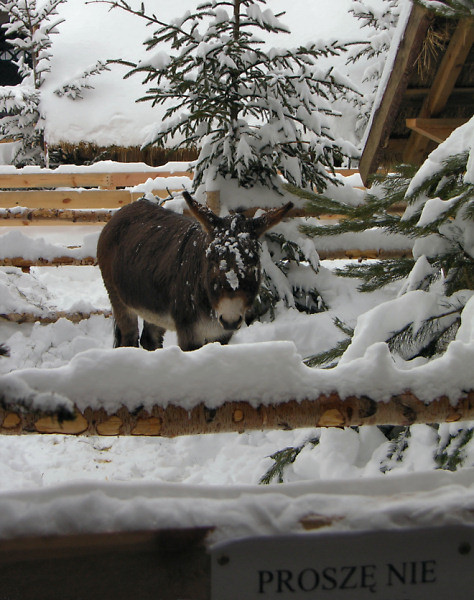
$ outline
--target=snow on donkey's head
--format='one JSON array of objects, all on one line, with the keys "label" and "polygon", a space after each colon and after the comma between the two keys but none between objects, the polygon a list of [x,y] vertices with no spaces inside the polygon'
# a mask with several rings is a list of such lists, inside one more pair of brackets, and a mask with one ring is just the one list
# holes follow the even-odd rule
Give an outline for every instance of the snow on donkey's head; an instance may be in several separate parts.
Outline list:
[{"label": "snow on donkey's head", "polygon": [[98,261],[111,302],[115,321],[115,346],[139,346],[138,316],[143,318],[144,324],[140,342],[145,349],[152,350],[162,346],[164,332],[169,328],[177,332],[179,346],[184,350],[196,349],[209,342],[217,341],[227,343],[235,330],[240,327],[259,290],[260,279],[259,236],[282,219],[292,206],[291,202],[280,208],[271,210],[259,217],[250,219],[240,214],[220,217],[194,200],[188,192],[182,193],[194,218],[177,214],[144,199],[119,210],[104,228],[98,242]]}]

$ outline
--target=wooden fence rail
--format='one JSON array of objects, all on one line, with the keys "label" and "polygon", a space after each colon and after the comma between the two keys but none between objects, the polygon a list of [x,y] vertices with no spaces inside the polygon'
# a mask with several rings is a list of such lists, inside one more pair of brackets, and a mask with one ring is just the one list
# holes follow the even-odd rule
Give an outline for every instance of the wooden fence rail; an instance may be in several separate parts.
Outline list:
[{"label": "wooden fence rail", "polygon": [[[37,221],[49,225],[73,223],[105,222],[110,219],[112,209],[116,209],[137,199],[144,194],[134,191],[133,187],[144,183],[150,179],[156,180],[156,187],[151,190],[154,195],[163,198],[168,196],[169,191],[176,192],[183,188],[177,184],[176,178],[185,178],[192,179],[192,173],[184,170],[169,172],[150,168],[146,170],[99,172],[90,171],[67,173],[60,171],[28,173],[21,171],[17,173],[0,173],[0,225],[29,225]],[[314,216],[326,219],[338,219],[340,215],[326,214],[319,212],[309,212],[304,208],[294,208],[289,217]],[[358,173],[357,169],[338,169],[338,173],[343,176],[350,176]],[[218,199],[213,198],[212,202],[216,208],[219,204]],[[164,182],[170,178],[169,186]]]},{"label": "wooden fence rail", "polygon": [[335,393],[297,402],[293,400],[277,404],[254,406],[247,402],[226,402],[217,408],[209,409],[203,402],[190,411],[176,405],[170,405],[165,408],[156,405],[150,412],[143,409],[131,412],[124,408],[111,415],[104,410],[87,409],[82,412],[76,409],[74,413],[62,412],[58,415],[39,411],[24,412],[13,403],[8,404],[0,397],[0,434],[42,433],[47,434],[100,435],[104,436],[135,435],[172,437],[186,435],[272,429],[289,429],[309,427],[342,427],[372,425],[411,425],[417,423],[429,423],[452,422],[474,419],[474,390],[469,390],[454,403],[444,395],[427,403],[422,401],[410,392],[394,396],[387,402],[375,401],[367,397],[354,396],[343,398]]},{"label": "wooden fence rail", "polygon": [[[133,187],[153,179],[157,184],[148,186],[156,197],[167,198],[170,192],[180,191],[183,186],[183,178],[190,181],[193,174],[186,170],[168,171],[146,167],[142,170],[114,170],[107,172],[88,170],[67,173],[60,170],[44,172],[37,171],[0,172],[0,225],[10,226],[51,225],[101,225],[108,221],[117,209],[141,197],[143,192],[135,191]],[[12,256],[6,253],[0,257],[0,267],[17,266],[27,273],[31,267],[97,265],[96,256],[72,257],[65,247],[63,255],[60,248],[58,255],[51,258]],[[333,250],[320,250],[319,255],[322,260],[345,259],[384,259],[411,255],[411,248],[385,250],[376,248],[363,249],[341,248]],[[1,319],[20,323],[35,321],[50,322],[55,319],[55,315],[40,316],[11,313],[0,315]],[[326,219],[338,219],[340,215],[309,214],[304,208],[294,208],[289,217],[314,216]],[[86,317],[79,314],[56,313],[75,322]],[[346,176],[358,175],[357,169],[338,169],[339,174]]]}]

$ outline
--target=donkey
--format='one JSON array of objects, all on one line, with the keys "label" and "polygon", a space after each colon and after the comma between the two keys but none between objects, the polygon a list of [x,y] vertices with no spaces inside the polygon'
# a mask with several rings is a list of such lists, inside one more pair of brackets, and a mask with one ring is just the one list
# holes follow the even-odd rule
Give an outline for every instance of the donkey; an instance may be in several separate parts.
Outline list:
[{"label": "donkey", "polygon": [[[141,346],[149,351],[162,347],[164,334],[167,329],[176,330],[179,347],[184,351],[194,350],[210,342],[228,343],[234,333],[241,325],[258,292],[261,278],[258,238],[268,229],[278,223],[293,206],[291,202],[280,208],[271,210],[256,218],[247,218],[241,214],[220,217],[198,202],[185,190],[183,196],[194,218],[175,213],[145,199],[139,200],[120,209],[104,227],[98,242],[97,256],[104,283],[109,295],[115,321],[114,346]],[[137,315],[143,317],[144,325],[139,339]]]}]

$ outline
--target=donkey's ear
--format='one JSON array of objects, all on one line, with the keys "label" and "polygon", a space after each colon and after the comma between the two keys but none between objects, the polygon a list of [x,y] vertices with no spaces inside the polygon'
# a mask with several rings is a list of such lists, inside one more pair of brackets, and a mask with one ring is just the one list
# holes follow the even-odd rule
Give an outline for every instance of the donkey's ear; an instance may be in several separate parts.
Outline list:
[{"label": "donkey's ear", "polygon": [[292,202],[288,202],[287,204],[280,208],[274,209],[268,211],[263,215],[259,217],[254,218],[252,221],[253,228],[257,237],[261,236],[263,233],[281,221],[285,216],[294,206]]},{"label": "donkey's ear", "polygon": [[198,220],[205,231],[209,233],[220,223],[220,217],[219,217],[209,209],[203,205],[199,203],[185,190],[182,194],[193,216]]}]

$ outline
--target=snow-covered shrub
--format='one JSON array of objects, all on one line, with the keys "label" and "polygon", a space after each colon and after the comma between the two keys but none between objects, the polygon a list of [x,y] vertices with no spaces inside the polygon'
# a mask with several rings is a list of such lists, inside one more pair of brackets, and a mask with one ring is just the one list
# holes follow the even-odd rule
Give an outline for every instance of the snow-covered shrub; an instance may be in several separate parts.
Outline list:
[{"label": "snow-covered shrub", "polygon": [[[398,297],[377,306],[358,317],[355,330],[345,329],[347,338],[330,351],[306,361],[312,366],[344,364],[364,357],[370,348],[380,343],[386,344],[394,361],[403,369],[415,369],[440,357],[448,350],[451,342],[462,344],[472,340],[472,313],[474,289],[474,118],[458,129],[432,153],[418,170],[405,165],[394,174],[378,177],[365,205],[345,208],[345,213],[349,218],[336,225],[316,228],[308,226],[303,228],[308,235],[336,234],[346,231],[361,231],[376,227],[388,232],[400,232],[415,238],[413,259],[397,259],[369,264],[351,265],[338,273],[364,279],[361,290],[370,291],[400,278],[401,286]],[[417,432],[422,432],[423,442],[429,449],[431,463],[439,468],[453,470],[472,463],[474,428],[472,423],[451,425],[418,426]],[[400,468],[419,449],[420,435],[413,436],[411,427],[381,428],[388,438],[385,455],[380,454],[380,470],[384,472]],[[284,473],[297,459],[305,445],[297,448],[287,448],[271,457],[276,462],[262,481],[267,483],[272,479],[284,480]],[[401,217],[388,209],[405,200],[406,208]],[[309,195],[315,205],[321,198]]]},{"label": "snow-covered shrub", "polygon": [[[474,118],[459,128],[433,152],[419,169],[404,165],[395,172],[377,178],[365,204],[357,207],[341,207],[341,212],[349,217],[336,225],[316,228],[308,226],[302,228],[307,235],[333,235],[349,231],[360,232],[374,227],[390,233],[401,233],[414,239],[413,258],[400,258],[364,264],[351,264],[337,271],[341,275],[363,279],[361,291],[371,291],[398,279],[402,281],[398,308],[397,301],[385,307],[386,317],[377,318],[379,323],[391,323],[389,329],[380,330],[379,341],[386,341],[392,350],[407,360],[420,356],[430,358],[443,352],[447,345],[454,337],[459,326],[462,311],[474,288],[474,183],[473,160]],[[407,209],[401,216],[390,209],[404,201]],[[405,303],[404,296],[417,291],[419,301]],[[393,314],[401,316],[402,321],[393,324],[392,319]],[[420,311],[420,302],[426,307]]]}]

